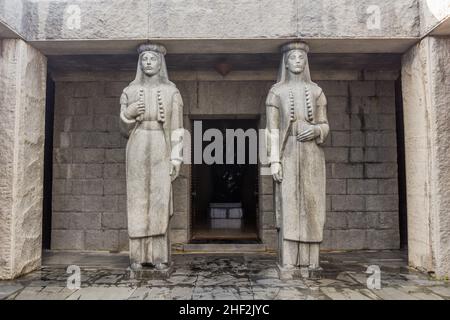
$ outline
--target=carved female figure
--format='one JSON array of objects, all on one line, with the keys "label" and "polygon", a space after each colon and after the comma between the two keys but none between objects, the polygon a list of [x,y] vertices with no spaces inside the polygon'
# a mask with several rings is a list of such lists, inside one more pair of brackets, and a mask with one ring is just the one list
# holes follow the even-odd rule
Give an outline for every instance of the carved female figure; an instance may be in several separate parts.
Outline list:
[{"label": "carved female figure", "polygon": [[130,260],[134,269],[139,269],[143,266],[151,266],[163,271],[170,266],[170,247],[168,233],[169,220],[173,213],[172,204],[172,191],[171,182],[178,176],[182,160],[183,112],[183,104],[180,94],[175,85],[168,80],[167,70],[164,58],[166,52],[164,47],[154,44],[145,44],[138,48],[139,58],[135,80],[124,89],[120,99],[121,108],[120,115],[121,131],[128,139],[126,151],[127,208],[128,220],[128,230],[130,241]]},{"label": "carved female figure", "polygon": [[308,274],[319,269],[319,248],[322,241],[326,207],[326,177],[324,153],[320,145],[323,144],[329,132],[326,107],[327,103],[326,98],[320,87],[311,81],[307,55],[309,48],[304,42],[293,42],[282,47],[283,56],[279,72],[278,81],[271,89],[268,95],[266,103],[267,113],[267,146],[271,172],[275,181],[275,196],[277,223],[279,230],[279,249],[280,272],[286,271],[292,275],[292,270],[309,270]]}]

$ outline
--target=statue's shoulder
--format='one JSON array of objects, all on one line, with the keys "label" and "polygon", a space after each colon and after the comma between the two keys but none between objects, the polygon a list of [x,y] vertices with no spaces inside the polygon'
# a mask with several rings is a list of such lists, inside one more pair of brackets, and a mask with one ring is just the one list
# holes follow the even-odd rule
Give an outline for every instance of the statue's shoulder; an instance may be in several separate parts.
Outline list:
[{"label": "statue's shoulder", "polygon": [[161,89],[169,95],[173,95],[177,93],[179,93],[179,91],[174,83],[169,81],[168,83],[165,83],[161,85]]},{"label": "statue's shoulder", "polygon": [[285,87],[286,86],[282,83],[277,83],[273,85],[272,86],[269,92],[277,96],[279,96]]},{"label": "statue's shoulder", "polygon": [[130,84],[126,86],[123,90],[122,94],[124,94],[128,96],[131,96],[137,89],[137,87],[131,83]]},{"label": "statue's shoulder", "polygon": [[313,93],[316,97],[319,97],[320,96],[322,92],[322,88],[316,83],[315,82],[311,82],[311,89]]},{"label": "statue's shoulder", "polygon": [[128,85],[122,90],[122,94],[127,94],[129,91],[130,85]]}]

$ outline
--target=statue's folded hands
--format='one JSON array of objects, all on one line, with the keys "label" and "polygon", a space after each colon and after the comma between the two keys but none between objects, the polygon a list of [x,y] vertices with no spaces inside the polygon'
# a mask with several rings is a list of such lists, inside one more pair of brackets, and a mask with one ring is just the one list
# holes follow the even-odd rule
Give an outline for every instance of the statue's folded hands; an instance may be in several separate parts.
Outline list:
[{"label": "statue's folded hands", "polygon": [[297,140],[302,142],[306,141],[310,141],[315,139],[320,136],[320,128],[316,126],[311,126],[311,127],[302,132],[298,133],[297,136]]},{"label": "statue's folded hands", "polygon": [[277,183],[281,183],[283,179],[283,176],[281,163],[277,162],[273,162],[270,167],[273,178]]},{"label": "statue's folded hands", "polygon": [[134,120],[139,116],[145,113],[145,105],[143,105],[139,102],[136,102],[131,104],[125,109],[124,114],[124,116],[129,120]]},{"label": "statue's folded hands", "polygon": [[179,175],[181,167],[182,162],[179,160],[171,160],[171,168],[170,172],[171,180],[174,181]]}]

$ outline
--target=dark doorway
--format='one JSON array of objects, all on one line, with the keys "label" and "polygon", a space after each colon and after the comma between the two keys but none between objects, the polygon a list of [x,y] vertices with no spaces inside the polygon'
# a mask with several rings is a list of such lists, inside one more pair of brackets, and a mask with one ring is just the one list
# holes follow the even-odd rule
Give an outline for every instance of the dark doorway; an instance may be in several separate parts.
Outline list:
[{"label": "dark doorway", "polygon": [[46,106],[45,115],[45,133],[44,156],[44,169],[43,202],[43,212],[42,235],[42,249],[50,249],[51,245],[51,236],[52,202],[52,189],[53,155],[53,135],[54,115],[55,93],[55,83],[48,74],[47,79]]},{"label": "dark doorway", "polygon": [[[195,164],[193,155],[192,176],[192,197],[191,201],[192,223],[192,242],[231,242],[250,243],[258,240],[257,220],[258,214],[258,172],[257,155],[250,157],[250,149],[257,150],[258,139],[257,128],[257,120],[246,120],[227,119],[223,120],[194,120],[193,127],[201,122],[201,138],[208,129],[215,129],[222,133],[223,141],[223,162],[210,164],[204,158],[201,164]],[[254,132],[253,139],[247,136],[245,140],[245,161],[238,161],[238,139],[234,138],[234,148],[230,147],[230,139],[226,139],[226,129],[237,130],[241,129],[245,132]],[[211,141],[202,141],[202,155],[206,147],[217,140],[211,137]],[[229,149],[227,162],[227,144]],[[199,142],[199,137],[192,137]],[[210,154],[216,155],[215,151]]]}]

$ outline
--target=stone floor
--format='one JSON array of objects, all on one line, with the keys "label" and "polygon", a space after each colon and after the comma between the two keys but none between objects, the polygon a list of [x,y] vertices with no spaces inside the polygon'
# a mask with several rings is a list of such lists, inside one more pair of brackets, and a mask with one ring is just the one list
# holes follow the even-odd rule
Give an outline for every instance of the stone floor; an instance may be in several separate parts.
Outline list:
[{"label": "stone floor", "polygon": [[[298,280],[282,281],[278,279],[275,267],[276,257],[272,254],[257,253],[233,254],[174,254],[175,270],[172,276],[166,280],[130,280],[126,278],[127,258],[125,254],[77,253],[61,252],[45,252],[42,269],[13,281],[0,281],[0,299],[130,299],[134,300],[147,299],[316,299],[439,299],[450,299],[450,284],[448,280],[437,280],[428,275],[407,268],[405,251],[358,251],[327,253],[322,254],[323,278],[320,280]],[[369,265],[378,265],[381,269],[381,290],[367,289],[367,276],[371,276],[365,273]],[[81,288],[72,290],[66,286],[68,277],[66,271],[67,265],[78,265],[81,269]]]}]

